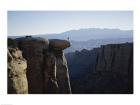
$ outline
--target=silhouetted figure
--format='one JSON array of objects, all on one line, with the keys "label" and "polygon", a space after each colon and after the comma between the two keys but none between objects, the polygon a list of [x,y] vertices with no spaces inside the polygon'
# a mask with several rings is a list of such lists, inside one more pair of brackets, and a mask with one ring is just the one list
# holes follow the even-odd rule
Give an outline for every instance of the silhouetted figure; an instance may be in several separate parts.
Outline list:
[{"label": "silhouetted figure", "polygon": [[69,37],[67,37],[68,42],[69,41]]}]

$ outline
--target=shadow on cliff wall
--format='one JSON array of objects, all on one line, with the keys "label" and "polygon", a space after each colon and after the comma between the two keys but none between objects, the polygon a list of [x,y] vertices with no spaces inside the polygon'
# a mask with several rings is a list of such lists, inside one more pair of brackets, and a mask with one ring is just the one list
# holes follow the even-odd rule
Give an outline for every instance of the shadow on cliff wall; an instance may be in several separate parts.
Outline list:
[{"label": "shadow on cliff wall", "polygon": [[91,50],[87,50],[77,51],[73,53],[70,53],[66,54],[67,62],[68,60],[68,65],[70,73],[71,86],[73,95],[74,94],[105,94],[103,93],[109,94],[113,94],[111,93],[118,94],[132,94],[133,92],[133,43],[125,43],[121,44],[114,44],[104,45],[99,48],[95,48]]}]

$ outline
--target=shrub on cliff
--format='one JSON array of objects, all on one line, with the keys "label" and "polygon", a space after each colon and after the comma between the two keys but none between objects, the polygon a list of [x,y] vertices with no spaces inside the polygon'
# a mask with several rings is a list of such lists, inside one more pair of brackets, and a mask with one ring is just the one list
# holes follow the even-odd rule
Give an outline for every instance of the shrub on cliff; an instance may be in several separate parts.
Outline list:
[{"label": "shrub on cliff", "polygon": [[15,48],[18,46],[16,41],[14,39],[8,38],[8,47],[12,47]]}]

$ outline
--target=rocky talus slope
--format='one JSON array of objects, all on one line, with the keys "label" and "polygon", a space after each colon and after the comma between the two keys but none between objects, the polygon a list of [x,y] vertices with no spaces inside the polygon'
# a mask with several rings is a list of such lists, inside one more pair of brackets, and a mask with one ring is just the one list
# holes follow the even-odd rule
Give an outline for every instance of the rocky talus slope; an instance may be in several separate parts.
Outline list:
[{"label": "rocky talus slope", "polygon": [[[67,94],[71,93],[71,88],[69,79],[69,75],[68,71],[67,62],[64,55],[63,50],[70,46],[70,44],[68,41],[64,40],[58,40],[56,39],[48,40],[41,38],[34,38],[30,36],[25,36],[27,37],[19,38],[18,38],[14,40],[9,39],[8,42],[8,49],[9,49],[11,45],[17,46],[14,48],[19,48],[22,52],[21,56],[22,55],[26,60],[26,63],[22,62],[24,63],[21,62],[22,65],[27,65],[25,67],[23,66],[19,68],[15,68],[17,71],[17,69],[21,71],[23,70],[21,69],[27,69],[27,73],[23,74],[26,76],[27,76],[26,81],[28,81],[27,93],[32,94],[45,94],[49,93]],[[23,92],[17,92],[18,90],[16,87],[15,90],[17,91],[12,91],[11,88],[12,87],[14,86],[14,81],[12,78],[10,82],[8,79],[8,93],[25,93]],[[15,84],[19,85],[22,84],[22,78],[21,81],[15,81]],[[24,88],[19,86],[19,90],[23,90]],[[10,73],[8,71],[8,78]],[[8,64],[8,68],[10,67]],[[11,72],[13,73],[12,69]],[[13,77],[15,78],[14,74]],[[25,84],[24,82],[23,86]]]}]

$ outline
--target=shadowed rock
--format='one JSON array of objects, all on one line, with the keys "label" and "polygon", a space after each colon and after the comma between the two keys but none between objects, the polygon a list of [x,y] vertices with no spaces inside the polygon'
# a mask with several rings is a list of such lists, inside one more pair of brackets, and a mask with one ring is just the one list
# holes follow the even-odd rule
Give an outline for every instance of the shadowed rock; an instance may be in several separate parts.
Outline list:
[{"label": "shadowed rock", "polygon": [[44,85],[44,69],[43,71],[44,57],[43,50],[46,49],[48,49],[49,43],[50,42],[46,39],[41,38],[37,37],[37,38],[27,36],[25,37],[24,37],[16,39],[18,43],[19,47],[23,52],[23,54],[24,58],[28,61],[27,64],[28,68],[27,75],[29,86],[29,93],[33,94],[36,93],[34,94],[39,94],[43,93]]},{"label": "shadowed rock", "polygon": [[[18,46],[22,51],[23,52],[23,56],[27,61],[27,70],[28,68],[27,75],[29,87],[29,93],[34,94],[53,93],[71,93],[71,89],[70,85],[69,76],[67,65],[67,63],[64,55],[63,50],[70,46],[70,44],[68,41],[64,40],[56,40],[58,39],[50,40],[50,43],[49,40],[37,37],[25,36],[27,37],[17,38],[16,41]],[[12,55],[16,57],[17,58],[23,57],[21,56],[18,57],[17,54],[20,55],[20,52],[17,52]],[[10,55],[9,54],[9,60],[13,58]]]},{"label": "shadowed rock", "polygon": [[91,93],[97,94],[101,93],[102,94],[106,93],[107,94],[113,93],[113,94],[117,93],[118,94],[132,94],[133,92],[133,43],[124,43],[120,44],[113,44],[103,45],[99,48],[97,48],[87,51],[86,50],[78,51],[74,53],[68,54],[67,57],[68,64],[71,76],[71,85],[73,94],[79,94],[77,93],[84,94],[93,94]]},{"label": "shadowed rock", "polygon": [[67,62],[65,56],[63,52],[63,50],[69,47],[70,47],[70,42],[65,40],[53,39],[49,40],[50,42],[49,47],[51,52],[53,52],[55,56],[56,60],[56,75],[57,81],[59,88],[59,93],[64,94],[72,93],[71,92],[71,88],[70,84],[69,75],[67,64]]},{"label": "shadowed rock", "polygon": [[44,51],[44,63],[43,67],[44,73],[44,93],[58,93],[58,88],[59,88],[57,83],[56,72],[56,59],[54,54],[53,53],[53,52]]}]

